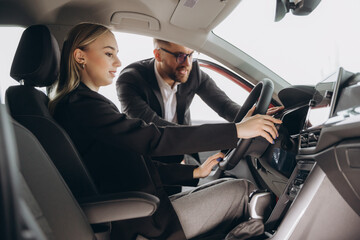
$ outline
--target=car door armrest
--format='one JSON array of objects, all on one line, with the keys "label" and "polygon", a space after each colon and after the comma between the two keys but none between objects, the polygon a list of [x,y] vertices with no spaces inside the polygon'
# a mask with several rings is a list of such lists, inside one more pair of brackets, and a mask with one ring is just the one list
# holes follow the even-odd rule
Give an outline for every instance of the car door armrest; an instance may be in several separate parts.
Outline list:
[{"label": "car door armrest", "polygon": [[143,217],[150,216],[156,211],[161,201],[156,196],[142,192],[124,192],[122,193],[96,196],[83,199],[79,201],[83,211],[87,217],[90,224],[102,223],[107,222],[130,219]]}]

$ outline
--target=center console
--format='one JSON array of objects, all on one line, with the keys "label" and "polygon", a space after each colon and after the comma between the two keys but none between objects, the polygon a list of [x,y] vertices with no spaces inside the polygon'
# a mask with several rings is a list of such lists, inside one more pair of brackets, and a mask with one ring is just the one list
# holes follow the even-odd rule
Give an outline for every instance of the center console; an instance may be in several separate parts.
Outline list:
[{"label": "center console", "polygon": [[[311,172],[317,164],[314,155],[316,155],[316,147],[318,143],[322,129],[329,123],[330,119],[337,115],[336,109],[339,93],[343,84],[349,77],[349,73],[342,68],[338,68],[340,69],[315,86],[315,90],[307,108],[303,107],[303,106],[295,108],[294,112],[300,112],[300,109],[308,109],[305,117],[300,124],[297,134],[291,136],[298,138],[298,144],[296,158],[296,165],[288,181],[284,191],[280,196],[273,211],[265,224],[266,231],[270,233],[274,233],[280,224],[291,205],[295,202],[307,179]],[[294,115],[294,113],[288,112],[282,118],[283,122],[294,122],[284,118]]]},{"label": "center console", "polygon": [[309,161],[303,160],[305,161],[298,161],[296,166],[289,180],[284,192],[279,199],[274,209],[265,224],[265,229],[268,231],[272,231],[277,228],[287,211],[290,206],[295,199],[302,188],[307,177],[314,166],[314,161]]},{"label": "center console", "polygon": [[311,153],[315,148],[319,139],[320,134],[324,124],[332,117],[335,115],[335,109],[338,95],[340,87],[344,81],[346,81],[348,77],[348,73],[343,68],[339,68],[339,70],[334,73],[324,80],[315,86],[315,93],[310,101],[308,111],[303,128],[300,133],[299,150],[303,153]]}]

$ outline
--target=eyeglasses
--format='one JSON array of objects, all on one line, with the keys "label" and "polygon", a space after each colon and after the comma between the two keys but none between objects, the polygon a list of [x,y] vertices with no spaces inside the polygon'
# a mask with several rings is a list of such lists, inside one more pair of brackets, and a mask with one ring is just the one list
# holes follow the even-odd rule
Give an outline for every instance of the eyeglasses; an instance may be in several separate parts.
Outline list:
[{"label": "eyeglasses", "polygon": [[167,50],[163,48],[158,48],[172,55],[176,58],[176,62],[179,64],[180,64],[184,63],[187,59],[188,56],[190,60],[190,61],[194,61],[197,59],[193,57],[194,55],[194,50],[193,52],[189,54],[181,53],[174,53]]}]

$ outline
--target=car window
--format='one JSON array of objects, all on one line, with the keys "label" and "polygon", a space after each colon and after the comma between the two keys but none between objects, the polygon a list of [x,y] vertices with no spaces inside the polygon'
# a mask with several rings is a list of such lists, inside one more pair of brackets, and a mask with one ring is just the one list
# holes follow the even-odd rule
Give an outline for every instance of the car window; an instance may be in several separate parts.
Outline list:
[{"label": "car window", "polygon": [[[240,105],[244,102],[249,94],[245,89],[229,79],[229,78],[224,76],[214,69],[212,69],[205,67],[200,64],[201,70],[208,74],[216,83],[218,87],[226,93],[229,98]],[[192,120],[193,124],[200,124],[212,122],[225,122],[226,120],[221,117],[206,104],[199,96],[195,95],[195,97],[190,107],[191,115]],[[217,61],[201,53],[200,59],[204,59],[211,62],[219,64]],[[220,71],[220,69],[216,69]],[[223,65],[220,66],[224,67]]]},{"label": "car window", "polygon": [[10,77],[10,72],[11,66],[15,52],[17,48],[21,35],[25,28],[19,27],[0,27],[0,34],[2,37],[2,44],[0,44],[0,69],[1,67],[0,76],[0,89],[1,103],[4,103],[5,93],[6,90],[9,86],[16,85],[19,83]]},{"label": "car window", "polygon": [[[140,35],[118,32],[114,32],[115,36],[118,42],[119,52],[118,56],[122,64],[122,66],[118,69],[116,79],[123,68],[132,63],[140,60],[153,57],[153,39],[150,37]],[[203,67],[201,68],[215,80],[217,84],[231,99],[240,104],[244,102],[248,94],[245,90],[235,83],[215,71]],[[197,95],[195,97],[190,108],[192,121],[193,120],[193,124],[209,122],[221,122],[226,120],[222,118],[202,101]],[[115,88],[115,80],[111,85],[100,88],[99,92],[114,102],[120,110],[121,108],[120,103],[118,100]],[[209,61],[219,63],[213,59],[203,54],[199,54],[199,58],[208,60]]]},{"label": "car window", "polygon": [[[25,29],[22,27],[0,27],[0,34],[2,37],[2,43],[0,46],[0,64],[1,68],[0,75],[1,76],[0,87],[1,102],[4,103],[5,99],[5,92],[8,87],[19,84],[17,81],[10,77],[10,72],[12,61],[22,34]],[[152,42],[152,38],[144,36],[124,33],[114,32],[119,46],[119,57],[122,63],[122,65],[117,74],[126,66],[135,61],[142,59],[151,57],[153,48]],[[100,92],[115,103],[120,109],[120,105],[116,95],[115,82],[112,85],[100,88]],[[39,90],[45,91],[44,87]]]},{"label": "car window", "polygon": [[[310,15],[301,17],[289,13],[280,22],[274,22],[275,8],[276,1],[262,0],[243,0],[226,19],[214,29],[214,33],[240,49],[269,68],[285,80],[293,85],[306,84],[313,85],[322,80],[335,71],[341,66],[350,71],[358,71],[360,64],[357,58],[360,51],[358,25],[360,18],[358,11],[360,7],[360,0],[348,0],[344,2],[336,0],[321,1],[318,6]],[[234,35],[233,26],[242,31]]]}]

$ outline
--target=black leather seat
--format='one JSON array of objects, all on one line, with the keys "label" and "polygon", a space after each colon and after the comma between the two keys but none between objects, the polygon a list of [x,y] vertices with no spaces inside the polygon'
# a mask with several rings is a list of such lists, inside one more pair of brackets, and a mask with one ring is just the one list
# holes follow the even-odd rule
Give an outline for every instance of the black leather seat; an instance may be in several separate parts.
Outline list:
[{"label": "black leather seat", "polygon": [[51,86],[58,76],[59,71],[60,53],[58,44],[56,40],[52,35],[47,27],[43,25],[35,25],[27,28],[24,32],[19,43],[12,65],[10,76],[22,84],[19,86],[13,86],[8,88],[5,95],[6,101],[10,114],[15,120],[28,129],[35,135],[50,157],[73,193],[76,198],[97,195],[98,191],[71,140],[68,135],[54,120],[50,114],[47,107],[49,99],[46,94],[35,87],[46,87]]}]

